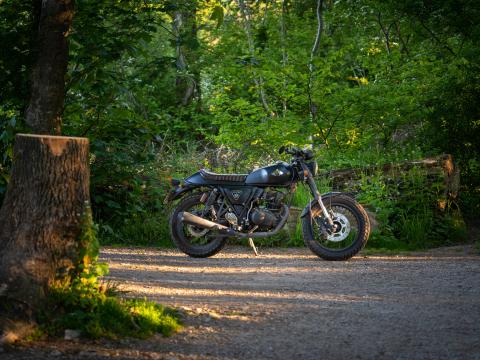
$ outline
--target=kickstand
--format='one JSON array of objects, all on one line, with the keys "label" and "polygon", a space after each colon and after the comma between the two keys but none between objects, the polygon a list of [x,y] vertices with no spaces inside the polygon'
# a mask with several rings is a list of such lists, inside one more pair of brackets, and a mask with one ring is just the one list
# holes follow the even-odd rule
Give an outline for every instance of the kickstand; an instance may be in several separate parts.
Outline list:
[{"label": "kickstand", "polygon": [[256,247],[254,243],[252,238],[248,238],[248,242],[250,247],[253,249],[255,256],[258,256],[258,252]]}]

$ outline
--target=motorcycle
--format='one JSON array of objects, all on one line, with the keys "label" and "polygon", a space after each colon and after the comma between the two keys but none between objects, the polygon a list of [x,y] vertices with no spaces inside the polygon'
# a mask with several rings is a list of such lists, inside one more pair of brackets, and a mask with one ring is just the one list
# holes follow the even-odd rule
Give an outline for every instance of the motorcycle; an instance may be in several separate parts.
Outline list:
[{"label": "motorcycle", "polygon": [[218,174],[202,169],[184,180],[172,179],[171,184],[173,188],[165,199],[165,204],[180,199],[173,211],[169,223],[171,236],[178,249],[192,257],[208,257],[220,252],[229,237],[246,238],[257,256],[258,254],[253,239],[269,237],[279,233],[286,223],[289,216],[291,202],[298,183],[307,183],[313,198],[306,206],[300,216],[304,242],[313,253],[326,260],[347,260],[359,252],[366,244],[370,231],[369,219],[363,207],[349,194],[339,192],[319,193],[314,178],[318,171],[318,165],[311,150],[294,148],[281,147],[278,152],[293,155],[290,163],[280,161],[272,165],[257,169],[248,174]]}]

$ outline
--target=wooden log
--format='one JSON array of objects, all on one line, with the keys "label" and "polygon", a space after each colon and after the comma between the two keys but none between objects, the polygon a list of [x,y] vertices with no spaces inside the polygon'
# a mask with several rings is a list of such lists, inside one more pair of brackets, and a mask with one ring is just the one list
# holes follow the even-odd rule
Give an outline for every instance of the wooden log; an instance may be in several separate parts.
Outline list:
[{"label": "wooden log", "polygon": [[89,210],[89,141],[85,138],[18,134],[16,138],[11,178],[3,205],[0,211],[0,305],[0,324],[3,329],[7,326],[2,320],[20,318],[28,322],[32,317],[34,310],[43,303],[49,286],[55,281],[65,277],[78,259],[79,247],[79,239],[82,229],[82,223],[85,212]]},{"label": "wooden log", "polygon": [[400,163],[393,163],[361,168],[353,168],[327,171],[320,174],[319,176],[329,179],[332,183],[332,189],[340,191],[346,191],[352,188],[364,176],[371,176],[380,172],[381,173],[395,178],[400,176],[404,173],[414,168],[419,168],[424,170],[426,174],[435,177],[440,177],[443,179],[445,200],[453,200],[457,198],[460,184],[460,170],[458,166],[454,161],[452,155],[446,154],[440,156],[419,160]]}]

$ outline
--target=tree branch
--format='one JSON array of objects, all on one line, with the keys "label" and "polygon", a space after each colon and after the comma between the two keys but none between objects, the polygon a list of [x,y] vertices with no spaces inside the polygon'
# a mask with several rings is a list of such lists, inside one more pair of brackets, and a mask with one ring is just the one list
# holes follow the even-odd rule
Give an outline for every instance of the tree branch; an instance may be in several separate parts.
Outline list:
[{"label": "tree branch", "polygon": [[409,50],[407,46],[409,38],[408,36],[406,42],[401,34],[400,28],[397,20],[394,23],[396,32],[399,39],[402,44],[402,47],[401,51],[406,51],[404,52],[408,55],[410,55]]},{"label": "tree branch", "polygon": [[317,25],[317,29],[315,38],[314,43],[311,50],[310,57],[309,66],[308,64],[309,74],[307,86],[307,91],[309,106],[309,110],[312,122],[316,122],[315,121],[317,114],[317,110],[316,106],[313,102],[312,97],[312,92],[313,72],[314,68],[313,64],[313,60],[318,50],[320,43],[321,37],[323,30],[323,20],[322,18],[323,0],[318,0],[316,9]]},{"label": "tree branch", "polygon": [[322,16],[323,0],[318,0],[316,10],[317,24],[317,30],[315,40],[311,51],[310,58],[310,63],[314,62],[313,61],[313,58],[316,54],[318,50],[322,33],[323,31],[323,21]]},{"label": "tree branch", "polygon": [[422,26],[440,46],[444,47],[447,50],[453,55],[456,56],[456,53],[447,45],[442,42],[431,29],[428,28],[423,21],[419,19],[419,21]]},{"label": "tree branch", "polygon": [[386,48],[389,55],[391,54],[390,39],[390,30],[393,24],[394,23],[391,23],[387,30],[381,20],[381,15],[380,10],[377,14],[377,21],[385,38],[386,44]]}]

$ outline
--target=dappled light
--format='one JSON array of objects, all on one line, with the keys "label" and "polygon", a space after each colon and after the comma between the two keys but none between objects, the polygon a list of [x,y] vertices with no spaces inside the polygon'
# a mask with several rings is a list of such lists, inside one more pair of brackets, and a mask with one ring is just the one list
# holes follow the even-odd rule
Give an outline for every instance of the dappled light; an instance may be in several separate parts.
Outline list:
[{"label": "dappled light", "polygon": [[442,359],[479,359],[480,301],[480,0],[316,0],[300,1],[278,0],[0,0],[0,301],[0,358],[7,360],[99,358],[187,360]]},{"label": "dappled light", "polygon": [[[278,303],[292,304],[299,301],[303,304],[320,305],[326,303],[373,303],[377,302],[396,303],[429,302],[435,300],[423,294],[423,301],[414,297],[378,295],[375,288],[364,287],[360,284],[374,284],[377,277],[382,278],[392,277],[391,289],[399,288],[404,292],[403,283],[408,287],[409,275],[397,274],[399,267],[419,266],[431,262],[433,271],[436,267],[447,266],[454,261],[462,261],[468,269],[469,261],[473,269],[478,257],[470,253],[456,254],[454,249],[448,252],[427,253],[419,255],[377,255],[359,256],[346,263],[330,263],[322,261],[303,250],[264,250],[260,257],[254,257],[252,253],[245,249],[233,247],[209,260],[197,260],[179,255],[178,251],[147,249],[124,249],[106,248],[102,253],[102,260],[108,261],[111,272],[107,279],[121,283],[121,289],[133,294],[138,294],[167,303],[209,303],[238,304],[249,302],[273,306]],[[342,282],[351,277],[360,281],[353,286],[345,287]],[[336,283],[334,292],[321,285],[330,282]],[[421,280],[427,282],[429,277]]]},{"label": "dappled light", "polygon": [[[339,338],[357,336],[376,339],[376,344],[386,344],[413,356],[418,346],[430,352],[445,351],[453,346],[445,339],[463,333],[462,346],[473,346],[478,330],[478,316],[470,310],[479,306],[480,287],[478,254],[472,253],[472,248],[459,247],[418,253],[382,255],[378,254],[359,255],[347,262],[328,262],[320,260],[305,249],[262,249],[258,258],[246,247],[227,247],[223,252],[209,259],[195,259],[184,256],[176,250],[148,248],[104,248],[101,258],[109,263],[111,272],[107,280],[119,283],[125,297],[143,296],[179,308],[185,315],[187,327],[179,336],[183,354],[210,353],[206,349],[210,341],[225,344],[212,351],[220,357],[228,357],[231,350],[241,358],[249,356],[267,358],[273,353],[279,358],[288,357],[305,350],[305,343],[293,340],[303,336],[309,348],[326,355],[338,354],[339,350],[326,348],[325,341],[334,342]],[[360,354],[353,339],[341,349],[340,354]],[[167,341],[162,341],[168,350],[176,348]],[[267,344],[275,344],[273,350],[268,350]]]}]

